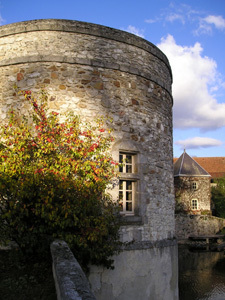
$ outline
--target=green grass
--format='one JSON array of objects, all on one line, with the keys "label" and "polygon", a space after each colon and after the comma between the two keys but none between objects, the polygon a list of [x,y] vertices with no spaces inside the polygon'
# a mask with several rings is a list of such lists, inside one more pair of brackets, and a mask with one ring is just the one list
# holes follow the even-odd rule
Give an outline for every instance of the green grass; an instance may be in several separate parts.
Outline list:
[{"label": "green grass", "polygon": [[0,250],[0,298],[6,300],[57,300],[55,289],[50,257],[44,260],[25,262],[21,257],[18,250],[15,249],[11,250]]}]

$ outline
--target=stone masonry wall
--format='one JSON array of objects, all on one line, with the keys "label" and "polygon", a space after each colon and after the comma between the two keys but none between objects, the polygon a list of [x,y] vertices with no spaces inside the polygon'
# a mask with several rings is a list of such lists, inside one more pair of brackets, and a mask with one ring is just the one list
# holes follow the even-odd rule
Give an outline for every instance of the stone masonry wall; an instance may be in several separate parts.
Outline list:
[{"label": "stone masonry wall", "polygon": [[176,237],[181,240],[184,239],[188,239],[190,235],[191,236],[203,236],[214,235],[216,234],[225,227],[225,221],[224,219],[211,216],[203,215],[190,215],[178,214],[175,216],[176,224]]},{"label": "stone masonry wall", "polygon": [[[185,211],[194,214],[201,214],[201,212],[207,211],[209,214],[211,211],[211,192],[210,177],[188,177],[183,176],[179,177],[175,177],[174,179],[176,198],[176,211],[179,212]],[[196,210],[191,211],[191,200],[193,199],[197,199],[198,201],[198,209]],[[196,190],[192,190],[191,186],[193,182],[195,182],[197,186]]]},{"label": "stone masonry wall", "polygon": [[122,239],[128,241],[136,240],[140,241],[169,239],[174,237],[174,205],[172,147],[172,104],[171,87],[172,79],[171,70],[166,56],[154,45],[134,35],[118,30],[93,24],[64,20],[37,20],[1,26],[0,30],[0,117],[2,122],[7,119],[7,110],[12,106],[20,110],[21,114],[26,114],[28,108],[15,93],[12,87],[16,84],[20,89],[30,89],[36,93],[43,85],[49,94],[49,109],[62,113],[73,111],[84,119],[91,121],[95,116],[102,115],[112,118],[113,122],[110,126],[114,128],[115,143],[128,140],[139,149],[139,159],[138,163],[140,176],[138,195],[139,215],[141,221],[137,225],[123,226],[121,230]]}]

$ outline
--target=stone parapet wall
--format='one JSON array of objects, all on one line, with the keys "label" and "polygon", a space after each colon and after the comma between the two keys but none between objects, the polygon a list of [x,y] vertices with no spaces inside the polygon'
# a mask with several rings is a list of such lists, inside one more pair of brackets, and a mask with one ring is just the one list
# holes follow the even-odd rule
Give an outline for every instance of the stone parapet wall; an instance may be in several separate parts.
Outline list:
[{"label": "stone parapet wall", "polygon": [[107,269],[101,266],[90,266],[88,277],[86,277],[79,264],[66,243],[61,240],[56,240],[51,245],[51,250],[53,265],[53,272],[58,300],[76,300],[83,299],[87,300],[104,299],[116,300],[121,299],[127,299],[131,300],[144,299],[159,300],[157,299],[174,300],[178,300],[178,285],[177,244],[176,240],[166,240],[161,242],[133,244],[127,245],[124,250],[118,256],[114,256],[114,270]]},{"label": "stone parapet wall", "polygon": [[223,219],[211,216],[203,215],[194,215],[176,214],[175,216],[176,232],[176,236],[178,240],[187,239],[191,236],[195,236],[214,235],[224,228],[225,226],[225,219]]},{"label": "stone parapet wall", "polygon": [[71,251],[66,242],[61,240],[56,240],[51,245],[51,252],[53,264],[53,275],[54,277],[57,296],[57,300],[79,300],[83,299],[88,300],[96,300],[96,299],[90,289],[90,286],[85,274],[84,273],[76,259],[73,255]]},{"label": "stone parapet wall", "polygon": [[[121,231],[121,237],[123,241],[154,241],[174,238],[174,199],[173,176],[172,123],[172,112],[173,100],[171,94],[172,74],[167,58],[156,46],[134,35],[118,30],[94,24],[64,20],[37,20],[0,26],[0,118],[3,123],[7,118],[7,111],[12,107],[18,109],[22,114],[26,114],[29,107],[16,94],[12,86],[17,85],[19,89],[30,89],[36,93],[44,86],[49,95],[48,108],[63,115],[70,110],[81,116],[82,120],[91,121],[96,117],[101,115],[111,118],[112,122],[107,126],[112,127],[116,145],[122,141],[130,141],[138,150],[139,186],[137,191],[139,224],[122,226]],[[118,190],[114,195],[116,200],[118,196]]]}]

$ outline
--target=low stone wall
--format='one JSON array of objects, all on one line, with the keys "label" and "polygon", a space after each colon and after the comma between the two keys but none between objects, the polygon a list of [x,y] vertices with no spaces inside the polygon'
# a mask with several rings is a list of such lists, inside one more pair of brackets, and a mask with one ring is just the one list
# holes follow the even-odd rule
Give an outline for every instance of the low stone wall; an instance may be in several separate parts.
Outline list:
[{"label": "low stone wall", "polygon": [[178,240],[185,239],[187,239],[192,235],[198,236],[203,235],[213,235],[217,233],[222,229],[225,227],[225,219],[218,218],[213,216],[201,215],[192,215],[179,214],[175,215],[176,236]]},{"label": "low stone wall", "polygon": [[79,264],[73,255],[66,242],[62,241],[54,241],[51,245],[51,251],[53,263],[53,272],[58,300],[83,300],[81,299],[90,300],[96,300],[90,289],[88,281],[86,277]]},{"label": "low stone wall", "polygon": [[157,242],[145,242],[133,243],[126,245],[119,255],[113,257],[115,270],[107,269],[102,266],[97,266],[91,265],[88,280],[72,253],[67,244],[63,241],[58,240],[51,243],[51,250],[53,262],[53,272],[58,300],[124,300],[128,300],[147,299],[156,300],[160,299],[165,300],[178,300],[178,252],[176,240],[165,240]]}]

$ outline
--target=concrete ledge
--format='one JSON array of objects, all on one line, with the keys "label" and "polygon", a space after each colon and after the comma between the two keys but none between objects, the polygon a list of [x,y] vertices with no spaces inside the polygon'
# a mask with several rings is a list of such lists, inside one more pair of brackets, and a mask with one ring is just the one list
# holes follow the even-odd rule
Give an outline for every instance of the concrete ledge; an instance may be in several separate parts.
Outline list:
[{"label": "concrete ledge", "polygon": [[71,251],[66,242],[60,240],[56,240],[51,245],[51,251],[53,263],[53,272],[58,300],[96,300],[96,299],[90,289],[89,283],[86,277],[79,264],[73,255]]}]

